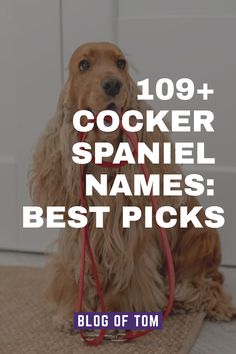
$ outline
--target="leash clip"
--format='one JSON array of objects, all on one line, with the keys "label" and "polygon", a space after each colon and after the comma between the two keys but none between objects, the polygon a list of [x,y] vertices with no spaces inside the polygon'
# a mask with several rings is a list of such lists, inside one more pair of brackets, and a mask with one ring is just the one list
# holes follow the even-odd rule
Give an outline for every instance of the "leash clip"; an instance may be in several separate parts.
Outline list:
[{"label": "leash clip", "polygon": [[[104,339],[113,342],[125,342],[128,340],[125,338],[126,334],[125,332],[123,333],[119,333],[119,332],[117,333],[107,333],[104,335]],[[98,338],[99,334],[95,331],[87,331],[83,340],[82,338],[83,342],[85,340],[92,341],[94,339]]]},{"label": "leash clip", "polygon": [[120,342],[125,342],[128,340],[124,337],[126,337],[126,333],[118,333],[120,332],[117,333],[112,335],[111,342],[117,342],[115,343]]}]

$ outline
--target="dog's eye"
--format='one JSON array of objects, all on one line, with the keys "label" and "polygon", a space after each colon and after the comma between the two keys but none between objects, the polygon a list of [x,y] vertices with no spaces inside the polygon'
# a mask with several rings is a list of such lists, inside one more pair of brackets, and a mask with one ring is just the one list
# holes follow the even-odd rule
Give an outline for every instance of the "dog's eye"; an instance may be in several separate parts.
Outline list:
[{"label": "dog's eye", "polygon": [[126,64],[126,60],[124,59],[121,59],[117,60],[117,66],[118,68],[123,70],[124,68],[125,70]]},{"label": "dog's eye", "polygon": [[89,69],[90,67],[90,63],[89,61],[84,59],[85,60],[81,60],[79,64],[79,70],[81,71],[85,71]]}]

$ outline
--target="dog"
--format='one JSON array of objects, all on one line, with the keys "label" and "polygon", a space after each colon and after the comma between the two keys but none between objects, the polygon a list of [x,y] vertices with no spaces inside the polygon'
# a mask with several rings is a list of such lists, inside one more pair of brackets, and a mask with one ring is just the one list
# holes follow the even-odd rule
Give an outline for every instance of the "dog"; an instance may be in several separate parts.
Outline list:
[{"label": "dog", "polygon": [[[151,108],[146,102],[137,100],[138,88],[128,72],[128,63],[122,51],[115,44],[104,42],[85,44],[76,49],[69,62],[69,73],[68,78],[60,94],[56,112],[39,139],[34,152],[29,184],[32,202],[45,210],[47,206],[65,206],[69,208],[78,204],[80,169],[72,160],[72,147],[78,140],[77,133],[73,127],[73,115],[79,110],[89,110],[95,114],[106,109],[113,110],[120,114],[130,109],[138,110],[145,115],[146,110]],[[103,229],[96,229],[94,218],[89,220],[91,246],[95,257],[104,294],[104,302],[107,311],[152,311],[163,310],[167,302],[168,294],[168,279],[158,233],[156,229],[145,229],[142,221],[136,222],[128,229],[122,229],[120,223],[122,205],[135,205],[142,209],[151,202],[148,197],[127,196],[103,197],[96,194],[87,198],[87,205],[110,206],[111,213],[105,217],[105,225]],[[180,229],[179,225],[167,231],[174,262],[176,281],[173,313],[205,312],[208,319],[220,321],[228,321],[236,317],[236,310],[223,286],[223,276],[219,270],[221,259],[221,249],[217,230],[205,227],[197,229],[190,223],[187,229]],[[53,257],[49,268],[50,282],[46,294],[58,306],[55,320],[56,326],[63,330],[72,319],[76,304],[79,283],[81,240],[81,231],[67,226],[60,233],[57,243],[57,250]],[[101,173],[109,174],[109,188],[115,175],[121,173],[131,177],[136,173],[140,173],[138,165],[127,165],[121,168],[103,168],[91,163],[86,166],[85,171],[98,177]],[[87,261],[84,294],[83,311],[99,311],[98,300],[94,280],[90,276],[90,267]],[[119,130],[107,134],[95,129],[87,135],[86,141],[93,147],[96,141],[107,141],[112,143],[115,149],[124,138]],[[182,204],[192,208],[199,204],[197,198],[184,195],[182,196],[158,198],[159,205],[171,205],[178,210]],[[139,140],[150,146],[154,141],[162,143],[171,141],[170,133],[162,133],[158,128],[152,133],[147,133],[144,128],[139,134]],[[165,165],[161,163],[157,165],[148,164],[149,172],[155,174],[182,173],[181,167],[174,164]],[[204,219],[204,212],[200,211],[200,221]]]}]

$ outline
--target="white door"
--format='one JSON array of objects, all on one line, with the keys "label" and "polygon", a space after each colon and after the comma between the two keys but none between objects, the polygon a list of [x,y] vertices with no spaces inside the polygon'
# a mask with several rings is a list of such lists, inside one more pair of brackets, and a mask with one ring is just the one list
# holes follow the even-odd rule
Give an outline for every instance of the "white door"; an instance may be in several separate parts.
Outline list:
[{"label": "white door", "polygon": [[154,106],[158,109],[211,109],[215,114],[215,133],[202,134],[191,136],[176,135],[175,139],[179,141],[201,140],[206,142],[206,146],[209,156],[216,156],[216,165],[212,168],[207,166],[201,173],[215,179],[215,197],[201,197],[203,205],[221,205],[225,210],[226,224],[221,230],[221,237],[223,248],[223,263],[236,265],[235,251],[236,247],[236,219],[235,214],[236,192],[235,184],[236,174],[236,117],[235,112],[236,72],[235,68],[236,56],[236,1],[204,0],[195,1],[183,0],[178,1],[164,0],[119,0],[118,37],[118,42],[138,70],[134,74],[137,79],[151,78],[153,88],[156,80],[161,77],[168,77],[174,80],[184,77],[190,77],[198,87],[204,82],[208,82],[215,90],[215,94],[207,101],[196,99],[188,101],[165,103],[154,102]]},{"label": "white door", "polygon": [[22,206],[31,204],[28,194],[27,181],[27,174],[31,157],[32,149],[39,134],[54,111],[61,82],[60,13],[59,0],[44,1],[38,0],[2,0],[0,6],[0,94],[0,214],[0,248],[4,249],[41,251],[50,240],[51,233],[41,232],[34,230],[22,230]]}]

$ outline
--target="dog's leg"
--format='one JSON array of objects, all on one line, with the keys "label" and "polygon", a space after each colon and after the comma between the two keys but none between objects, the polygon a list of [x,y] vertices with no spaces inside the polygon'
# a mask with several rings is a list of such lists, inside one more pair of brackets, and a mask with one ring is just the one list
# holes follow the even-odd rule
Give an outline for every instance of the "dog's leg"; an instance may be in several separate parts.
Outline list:
[{"label": "dog's leg", "polygon": [[48,267],[49,269],[48,276],[49,276],[47,289],[46,292],[46,296],[51,302],[55,303],[57,307],[56,314],[53,318],[53,323],[54,327],[62,331],[71,332],[73,328],[73,313],[75,310],[76,297],[77,287],[75,280],[75,278],[68,268],[64,265],[62,263],[59,256],[55,255]]},{"label": "dog's leg", "polygon": [[[187,230],[178,229],[178,239],[175,247],[173,253],[175,261],[176,275],[176,285],[175,304],[174,308],[177,313],[179,310],[190,311],[204,311],[209,319],[216,320],[222,320],[226,321],[236,317],[236,308],[232,305],[230,296],[226,294],[223,285],[224,279],[218,268],[219,268],[221,259],[221,251],[218,233],[213,229],[205,227],[201,229],[197,229],[191,224]],[[197,198],[189,198],[189,207],[191,208],[198,204]],[[205,216],[204,212],[201,212],[198,216],[203,225]]]}]

